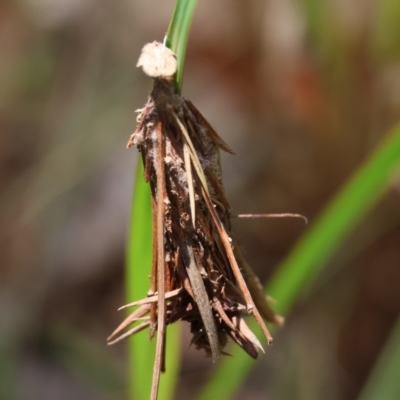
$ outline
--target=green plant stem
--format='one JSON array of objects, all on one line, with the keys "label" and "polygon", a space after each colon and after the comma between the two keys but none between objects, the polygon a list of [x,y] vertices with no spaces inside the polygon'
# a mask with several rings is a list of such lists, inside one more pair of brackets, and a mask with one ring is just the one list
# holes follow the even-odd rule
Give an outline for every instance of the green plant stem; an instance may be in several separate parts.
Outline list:
[{"label": "green plant stem", "polygon": [[400,319],[399,317],[386,344],[379,357],[378,361],[373,369],[367,382],[357,400],[395,399],[400,399],[400,382],[399,378],[400,364]]},{"label": "green plant stem", "polygon": [[[135,182],[128,241],[127,246],[126,273],[126,288],[127,302],[144,297],[148,291],[149,285],[149,280],[148,276],[151,270],[152,254],[151,198],[149,186],[144,182],[143,175],[143,164],[139,159]],[[155,353],[154,348],[154,343],[149,343],[147,332],[141,332],[128,339],[129,369],[130,373],[128,379],[130,399],[149,398],[152,378],[152,374],[153,362]]]},{"label": "green plant stem", "polygon": [[[137,169],[128,238],[126,269],[126,290],[128,302],[144,297],[149,287],[149,275],[151,270],[152,254],[151,200],[149,186],[144,182],[142,161],[139,160]],[[131,400],[149,398],[152,376],[154,357],[154,343],[149,343],[146,332],[142,332],[129,339],[128,343],[129,359],[129,396]],[[176,85],[177,93],[181,92],[184,62],[189,30],[197,0],[177,0],[165,42],[177,55],[178,67],[176,78]],[[176,344],[180,342],[180,333],[179,326],[169,326],[166,344],[166,374],[162,375],[160,382],[159,395],[159,400],[172,400],[179,369],[180,351]]]},{"label": "green plant stem", "polygon": [[166,41],[167,46],[173,50],[177,56],[178,64],[177,72],[175,81],[177,93],[181,93],[185,57],[190,26],[198,0],[178,0],[175,7],[173,15],[167,32]]},{"label": "green plant stem", "polygon": [[[289,256],[281,265],[271,280],[266,290],[268,294],[277,300],[276,309],[279,314],[287,315],[296,300],[304,292],[308,290],[316,276],[324,266],[327,260],[363,216],[384,194],[393,176],[400,169],[400,125],[397,125],[379,148],[354,175],[295,247]],[[217,399],[229,399],[238,390],[254,363],[241,349],[232,346],[227,352],[235,357],[227,358],[222,361],[209,383],[199,397],[200,400]],[[250,320],[250,329],[255,329],[256,324]]]}]

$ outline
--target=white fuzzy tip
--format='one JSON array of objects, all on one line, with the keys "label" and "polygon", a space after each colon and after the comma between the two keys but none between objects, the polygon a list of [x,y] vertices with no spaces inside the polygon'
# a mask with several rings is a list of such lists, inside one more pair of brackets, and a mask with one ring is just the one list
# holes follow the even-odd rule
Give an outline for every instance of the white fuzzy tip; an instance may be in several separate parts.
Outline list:
[{"label": "white fuzzy tip", "polygon": [[142,67],[143,71],[149,76],[155,78],[172,78],[175,74],[177,70],[177,62],[175,53],[161,43],[155,41],[155,42],[146,44],[143,48],[136,67]]}]

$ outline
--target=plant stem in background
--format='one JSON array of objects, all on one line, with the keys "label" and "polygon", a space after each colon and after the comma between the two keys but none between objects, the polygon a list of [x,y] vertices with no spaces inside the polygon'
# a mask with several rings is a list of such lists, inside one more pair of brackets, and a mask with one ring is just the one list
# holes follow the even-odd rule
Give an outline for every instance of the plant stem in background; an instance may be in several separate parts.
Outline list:
[{"label": "plant stem in background", "polygon": [[363,388],[358,400],[395,399],[400,399],[400,380],[398,380],[400,368],[400,318],[398,318],[392,330],[392,332],[374,368],[371,373],[366,385]]},{"label": "plant stem in background", "polygon": [[[150,190],[143,178],[143,166],[141,160],[139,160],[137,169],[133,199],[127,247],[126,270],[125,274],[126,280],[126,293],[128,302],[140,297],[148,291],[149,280],[148,276],[151,268],[152,254],[152,236]],[[141,398],[149,398],[151,383],[152,371],[154,356],[154,347],[153,343],[149,343],[148,336],[143,332],[128,339],[129,361],[129,372],[128,379],[130,399]]]},{"label": "plant stem in background", "polygon": [[[126,269],[126,288],[128,302],[142,297],[147,292],[149,283],[149,275],[151,270],[152,246],[150,187],[144,182],[142,163],[139,159],[135,183],[128,237]],[[129,399],[144,399],[149,398],[153,370],[154,350],[154,344],[150,343],[146,334],[142,332],[129,339]],[[182,86],[183,67],[187,41],[190,26],[197,0],[177,0],[167,35],[166,43],[177,55],[178,66],[175,85],[179,94]],[[161,379],[159,394],[159,400],[165,400],[172,399],[178,372],[179,360],[179,347],[175,344],[180,342],[179,326],[168,327],[169,338],[166,345],[167,372]]]},{"label": "plant stem in background", "polygon": [[[400,125],[397,125],[377,151],[366,162],[356,173],[313,225],[307,234],[303,237],[277,271],[267,287],[267,293],[278,301],[274,308],[279,314],[286,315],[303,292],[308,290],[314,279],[324,266],[328,259],[340,244],[360,220],[384,194],[389,186],[394,175],[400,169]],[[198,399],[205,400],[217,398],[230,399],[243,382],[250,369],[254,365],[245,353],[233,347],[227,351],[234,357],[235,363],[231,358],[223,360],[210,381]],[[249,323],[250,329],[254,329],[255,324]]]}]

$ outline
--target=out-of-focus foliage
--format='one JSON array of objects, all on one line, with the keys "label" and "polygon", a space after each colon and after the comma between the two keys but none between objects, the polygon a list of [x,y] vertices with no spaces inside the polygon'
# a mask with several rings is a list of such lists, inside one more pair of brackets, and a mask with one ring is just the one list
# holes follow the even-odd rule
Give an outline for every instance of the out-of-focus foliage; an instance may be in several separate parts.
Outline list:
[{"label": "out-of-focus foliage", "polygon": [[[288,257],[278,268],[266,289],[266,294],[279,301],[275,306],[276,312],[286,316],[294,306],[296,301],[302,294],[310,289],[331,255],[346,238],[360,220],[381,198],[391,184],[393,177],[400,168],[400,124],[393,131],[374,155],[360,169],[326,209],[322,213],[314,224],[298,243]],[[236,348],[232,347],[230,352],[235,358],[235,363],[225,360],[204,390],[199,399],[218,398],[230,398],[244,380],[251,367],[249,360]],[[397,382],[393,382],[393,388],[390,388],[389,379],[384,383],[374,385],[379,388],[385,386],[388,393],[397,392]],[[251,330],[255,327],[255,322],[251,321]],[[381,366],[381,376],[386,373]],[[391,371],[395,371],[395,366],[390,366]],[[375,389],[375,394],[379,395],[379,389]],[[231,379],[233,375],[237,379]]]},{"label": "out-of-focus foliage", "polygon": [[[143,43],[163,39],[175,2],[151,0],[123,1],[98,0],[64,1],[27,0],[0,4],[0,222],[0,340],[0,399],[122,399],[127,397],[126,345],[105,348],[105,338],[122,318],[115,310],[124,303],[123,263],[136,153],[125,149],[125,143],[135,126],[135,110],[144,104],[151,82],[134,67]],[[400,112],[400,76],[398,38],[400,19],[398,2],[391,0],[356,2],[303,0],[207,1],[200,1],[189,38],[182,95],[189,97],[239,155],[223,157],[224,179],[234,213],[298,212],[307,215],[311,223],[348,178],[363,163],[398,120]],[[287,318],[286,327],[276,335],[274,345],[258,363],[236,398],[317,399],[356,399],[399,313],[400,236],[399,185],[395,180],[387,194],[339,249],[316,282]],[[234,225],[252,266],[266,282],[308,227],[295,220],[237,220]],[[181,340],[183,360],[176,398],[193,398],[201,389],[210,368],[211,361],[190,347],[186,325]]]},{"label": "out-of-focus foliage", "polygon": [[362,390],[358,400],[371,400],[380,398],[391,399],[395,399],[400,397],[400,383],[398,379],[398,373],[400,366],[400,320],[398,319],[387,342],[387,343],[373,369],[367,383]]}]

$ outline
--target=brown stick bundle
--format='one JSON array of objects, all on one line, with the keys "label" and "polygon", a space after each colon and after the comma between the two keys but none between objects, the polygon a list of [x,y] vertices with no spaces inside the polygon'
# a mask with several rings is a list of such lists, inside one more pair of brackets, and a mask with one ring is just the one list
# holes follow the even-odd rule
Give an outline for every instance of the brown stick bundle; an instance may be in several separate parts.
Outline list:
[{"label": "brown stick bundle", "polygon": [[[219,357],[229,337],[255,359],[262,346],[244,321],[244,316],[253,314],[269,344],[272,338],[262,318],[275,323],[282,323],[282,318],[276,315],[268,305],[260,283],[242,256],[230,224],[230,206],[225,196],[222,180],[219,149],[234,154],[190,101],[174,92],[174,75],[176,71],[176,58],[173,52],[159,43],[155,42],[144,46],[138,63],[148,75],[154,78],[154,85],[148,101],[138,116],[138,126],[128,142],[128,147],[135,145],[142,154],[145,170],[145,179],[151,185],[153,217],[153,262],[150,289],[148,297],[126,306],[139,306],[109,337],[109,344],[113,344],[124,338],[149,327],[151,338],[157,330],[156,354],[151,399],[157,399],[160,372],[164,370],[164,350],[166,326],[178,320],[189,321],[193,335],[192,343],[198,348],[204,349],[215,362]],[[140,324],[121,334],[129,326],[138,320]]]}]

